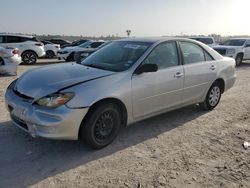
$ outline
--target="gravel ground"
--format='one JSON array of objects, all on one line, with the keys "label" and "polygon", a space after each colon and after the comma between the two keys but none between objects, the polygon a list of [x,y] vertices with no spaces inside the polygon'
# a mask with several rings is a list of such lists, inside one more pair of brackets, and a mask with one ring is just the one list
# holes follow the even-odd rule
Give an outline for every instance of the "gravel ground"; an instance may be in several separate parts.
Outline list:
[{"label": "gravel ground", "polygon": [[[243,149],[242,142],[250,140],[250,63],[246,63],[237,70],[238,79],[234,87],[223,95],[220,103],[216,109],[210,112],[201,111],[198,106],[191,106],[155,117],[123,129],[114,143],[104,149],[96,151],[90,149],[80,142],[74,141],[54,141],[42,139],[34,139],[14,126],[10,121],[8,114],[4,106],[4,90],[15,77],[0,77],[0,84],[0,187],[60,187],[168,187],[250,187],[250,150]],[[45,59],[40,64],[33,66],[19,66],[19,74],[28,69],[47,64]]]}]

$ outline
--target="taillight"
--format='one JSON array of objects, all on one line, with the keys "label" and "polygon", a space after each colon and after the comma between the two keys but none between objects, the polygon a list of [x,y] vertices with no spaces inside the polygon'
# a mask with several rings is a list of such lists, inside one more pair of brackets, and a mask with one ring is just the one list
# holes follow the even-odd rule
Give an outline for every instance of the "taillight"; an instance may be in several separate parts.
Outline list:
[{"label": "taillight", "polygon": [[19,50],[18,49],[14,49],[12,52],[13,55],[18,55],[19,54]]}]

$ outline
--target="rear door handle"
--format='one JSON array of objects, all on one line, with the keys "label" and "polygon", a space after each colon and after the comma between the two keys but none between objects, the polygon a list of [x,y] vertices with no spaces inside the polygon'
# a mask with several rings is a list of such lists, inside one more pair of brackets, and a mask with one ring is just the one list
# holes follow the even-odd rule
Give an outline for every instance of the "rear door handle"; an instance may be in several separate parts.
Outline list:
[{"label": "rear door handle", "polygon": [[177,72],[174,76],[175,78],[179,78],[183,77],[184,74],[181,72]]},{"label": "rear door handle", "polygon": [[215,70],[216,68],[215,64],[214,66],[213,64],[210,68],[210,70]]}]

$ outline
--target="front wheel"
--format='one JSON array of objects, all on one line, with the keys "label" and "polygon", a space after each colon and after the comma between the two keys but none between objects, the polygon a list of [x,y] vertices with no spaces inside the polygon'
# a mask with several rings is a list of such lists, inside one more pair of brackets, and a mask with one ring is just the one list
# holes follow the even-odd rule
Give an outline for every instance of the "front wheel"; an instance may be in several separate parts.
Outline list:
[{"label": "front wheel", "polygon": [[46,57],[50,59],[54,58],[55,57],[55,53],[51,50],[47,50],[49,51],[46,51]]},{"label": "front wheel", "polygon": [[236,63],[236,66],[240,66],[243,60],[243,55],[242,54],[238,54],[235,59]]},{"label": "front wheel", "polygon": [[116,105],[112,104],[103,104],[98,106],[93,110],[90,113],[82,123],[79,134],[82,139],[89,145],[94,149],[100,149],[110,144],[116,137],[118,133],[121,126],[121,113],[119,109]]},{"label": "front wheel", "polygon": [[220,82],[215,82],[210,88],[206,96],[206,98],[204,102],[200,104],[202,105],[201,106],[206,110],[211,110],[215,108],[218,104],[220,100],[221,96],[221,87],[219,83]]}]

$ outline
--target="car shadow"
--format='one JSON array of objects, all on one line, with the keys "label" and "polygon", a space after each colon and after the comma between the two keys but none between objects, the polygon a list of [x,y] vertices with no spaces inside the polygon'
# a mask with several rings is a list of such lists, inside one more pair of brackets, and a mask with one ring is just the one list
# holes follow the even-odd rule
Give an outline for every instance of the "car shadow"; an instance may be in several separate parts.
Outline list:
[{"label": "car shadow", "polygon": [[40,59],[34,64],[29,64],[31,65],[27,64],[23,64],[23,63],[19,64],[22,66],[37,66],[50,65],[60,63],[64,63],[66,62],[61,60],[55,59]]},{"label": "car shadow", "polygon": [[167,113],[145,120],[122,129],[117,139],[110,145],[100,150],[93,150],[89,148],[80,141],[60,141],[48,140],[39,138],[35,139],[26,133],[20,130],[11,123],[11,121],[0,123],[0,141],[1,145],[0,150],[0,188],[15,187],[26,187],[37,183],[47,178],[99,159],[143,142],[149,139],[157,137],[161,134],[176,128],[203,115],[207,112],[202,110],[196,104],[185,108]]}]

